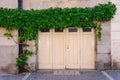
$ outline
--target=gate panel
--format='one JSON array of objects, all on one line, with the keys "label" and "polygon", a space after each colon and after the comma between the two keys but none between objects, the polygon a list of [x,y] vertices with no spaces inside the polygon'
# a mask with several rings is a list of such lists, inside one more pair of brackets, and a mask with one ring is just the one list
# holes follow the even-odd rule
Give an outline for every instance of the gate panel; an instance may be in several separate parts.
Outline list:
[{"label": "gate panel", "polygon": [[49,32],[40,32],[39,35],[39,47],[38,45],[39,50],[39,54],[37,55],[39,55],[38,60],[39,58],[39,69],[52,69],[52,59],[51,48],[52,44],[51,43],[51,33]]},{"label": "gate panel", "polygon": [[73,29],[69,30],[71,29],[68,29],[67,35],[66,39],[67,37],[66,41],[67,39],[67,43],[66,48],[67,46],[66,50],[67,48],[66,52],[67,50],[66,55],[66,68],[80,69],[79,68],[80,65],[79,64],[79,55],[78,48],[79,44],[77,43],[79,43],[78,39],[79,41],[78,36],[79,38],[78,34],[79,34],[78,30]]},{"label": "gate panel", "polygon": [[64,32],[54,32],[53,30],[53,41],[52,39],[53,43],[53,53],[52,51],[53,55],[52,54],[53,58],[52,60],[53,62],[53,69],[65,69],[64,58],[64,52],[65,54],[64,47],[65,47],[64,43],[65,45]]},{"label": "gate panel", "polygon": [[92,28],[91,32],[82,32],[82,36],[80,46],[81,44],[81,69],[94,69],[95,65],[94,67],[95,62],[94,58],[95,59],[94,55],[96,55],[94,53],[95,49],[94,51],[95,47],[95,46],[94,42],[95,44],[94,36],[94,31]]}]

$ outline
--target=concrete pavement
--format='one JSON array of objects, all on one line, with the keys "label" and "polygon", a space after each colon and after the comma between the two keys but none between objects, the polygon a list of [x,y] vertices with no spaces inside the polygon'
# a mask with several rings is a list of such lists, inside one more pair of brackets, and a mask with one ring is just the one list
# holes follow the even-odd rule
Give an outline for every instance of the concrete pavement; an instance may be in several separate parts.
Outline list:
[{"label": "concrete pavement", "polygon": [[23,77],[27,75],[24,73],[24,74],[12,75],[0,75],[0,80],[22,80]]},{"label": "concrete pavement", "polygon": [[71,70],[56,70],[52,71],[40,71],[29,73],[27,73],[15,75],[2,76],[1,74],[0,79],[1,80],[120,80],[120,70],[114,70],[98,71],[95,70],[87,71]]}]

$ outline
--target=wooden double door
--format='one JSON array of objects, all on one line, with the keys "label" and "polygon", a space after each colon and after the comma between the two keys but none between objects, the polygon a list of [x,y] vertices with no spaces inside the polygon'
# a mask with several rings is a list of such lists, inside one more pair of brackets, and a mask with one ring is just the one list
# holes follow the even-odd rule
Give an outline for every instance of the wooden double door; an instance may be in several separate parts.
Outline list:
[{"label": "wooden double door", "polygon": [[95,67],[95,44],[94,29],[86,28],[83,29],[79,28],[68,28],[63,30],[53,29],[40,31],[39,34],[38,55],[39,69],[94,69]]}]

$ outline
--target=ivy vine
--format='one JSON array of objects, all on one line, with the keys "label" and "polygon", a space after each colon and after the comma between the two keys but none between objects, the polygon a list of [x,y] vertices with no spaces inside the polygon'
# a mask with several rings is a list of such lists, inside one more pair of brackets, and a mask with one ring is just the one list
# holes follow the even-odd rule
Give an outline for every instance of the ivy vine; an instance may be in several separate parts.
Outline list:
[{"label": "ivy vine", "polygon": [[[4,28],[9,31],[17,29],[22,31],[22,35],[20,37],[19,35],[19,40],[25,42],[23,41],[30,40],[35,40],[37,37],[39,29],[40,30],[44,30],[52,28],[60,29],[69,28],[67,27],[71,27],[86,28],[84,27],[95,28],[97,31],[98,39],[101,40],[101,33],[102,29],[101,26],[101,22],[103,22],[111,20],[115,14],[116,10],[116,5],[110,2],[109,2],[106,4],[100,4],[94,7],[90,8],[89,7],[83,8],[51,8],[39,10],[24,10],[14,9],[0,8],[0,27]],[[18,66],[22,66],[27,65],[26,61],[29,54],[31,55],[32,53],[26,50],[24,50],[24,55],[23,55],[19,58],[17,58],[17,64]],[[3,35],[6,35],[4,36],[12,37],[12,35],[8,33],[7,33]]]},{"label": "ivy vine", "polygon": [[16,58],[17,66],[23,67],[22,66],[28,65],[27,61],[29,56],[31,56],[33,53],[32,52],[28,50],[24,50],[24,54],[20,55],[20,57],[18,58]]},{"label": "ivy vine", "polygon": [[[6,28],[8,30],[12,30],[14,29],[21,30],[23,31],[21,37],[20,35],[19,40],[24,41],[27,39],[30,40],[35,40],[37,38],[38,30],[41,30],[53,28],[62,29],[70,27],[77,27],[81,28],[85,27],[96,28],[97,26],[96,22],[101,22],[108,21],[112,19],[114,15],[116,10],[116,6],[113,3],[109,2],[106,4],[100,4],[92,8],[87,8],[89,7],[83,8],[63,8],[65,9],[59,8],[53,8],[38,10],[22,10],[14,9],[0,8],[0,27]],[[101,30],[99,31],[99,35]],[[99,37],[100,39],[100,36]]]}]

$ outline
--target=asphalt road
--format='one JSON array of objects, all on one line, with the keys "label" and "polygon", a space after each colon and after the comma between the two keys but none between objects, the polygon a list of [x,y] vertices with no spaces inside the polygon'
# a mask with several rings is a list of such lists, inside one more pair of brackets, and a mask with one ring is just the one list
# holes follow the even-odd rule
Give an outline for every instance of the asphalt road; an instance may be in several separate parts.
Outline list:
[{"label": "asphalt road", "polygon": [[120,80],[120,70],[115,70],[99,71],[92,70],[90,71],[86,71],[70,70],[56,70],[54,71],[40,71],[29,73],[20,74],[16,75],[0,75],[0,80]]}]

